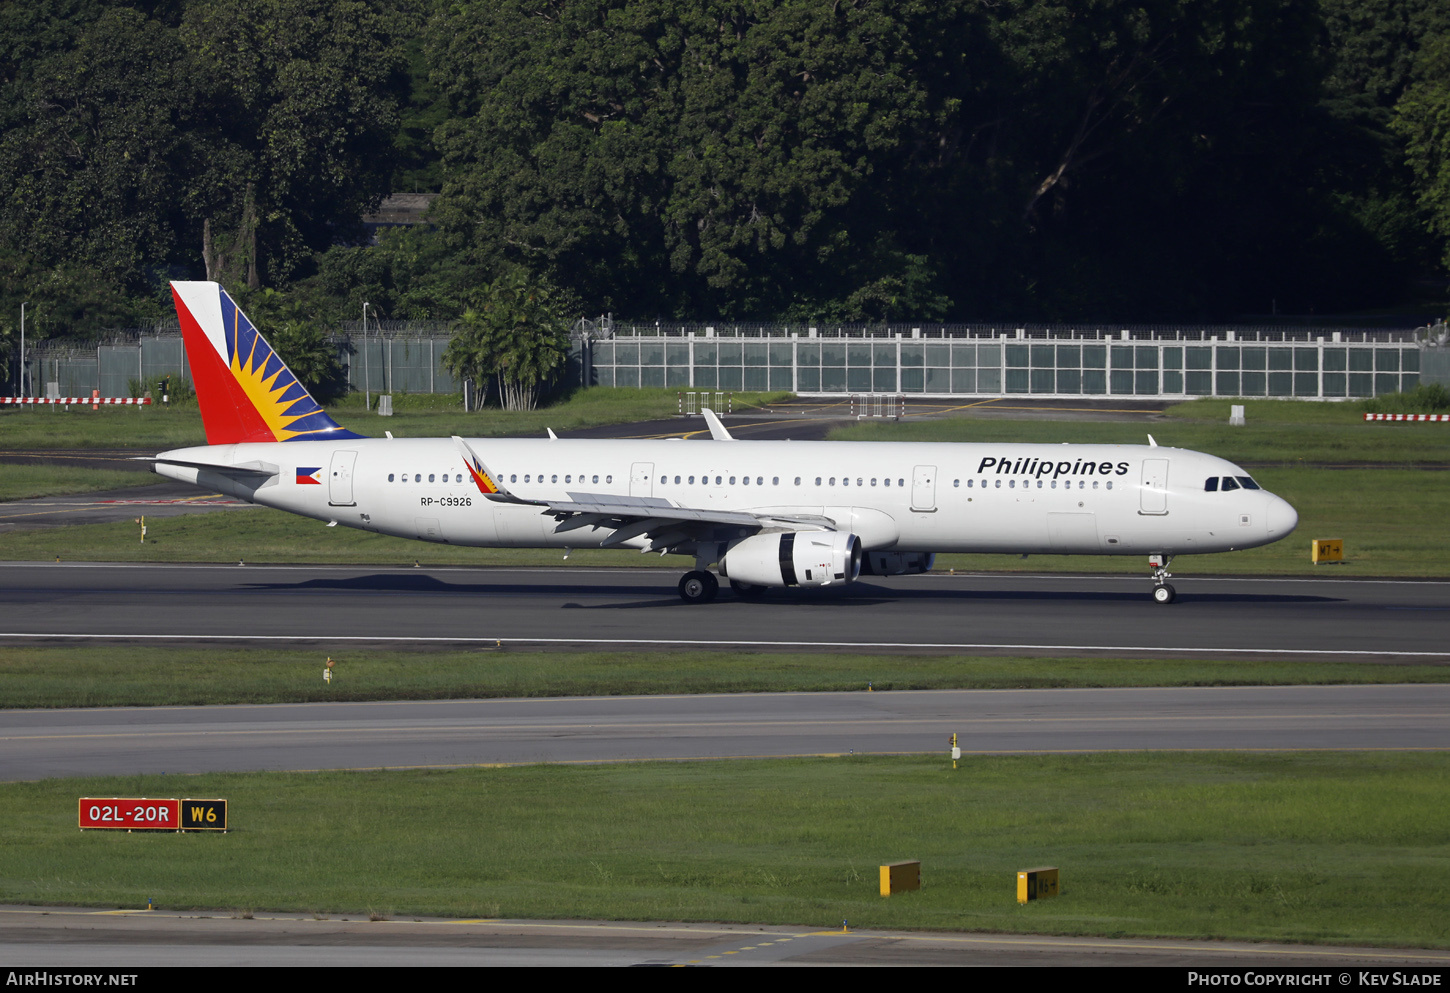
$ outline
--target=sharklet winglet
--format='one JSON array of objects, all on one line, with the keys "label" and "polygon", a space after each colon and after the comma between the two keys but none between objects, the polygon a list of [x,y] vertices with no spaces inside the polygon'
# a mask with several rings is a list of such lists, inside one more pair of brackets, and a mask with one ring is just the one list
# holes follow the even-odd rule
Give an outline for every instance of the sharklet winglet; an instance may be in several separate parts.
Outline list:
[{"label": "sharklet winglet", "polygon": [[712,439],[718,441],[731,441],[735,440],[728,431],[713,410],[706,408],[702,408],[701,412],[710,430]]}]

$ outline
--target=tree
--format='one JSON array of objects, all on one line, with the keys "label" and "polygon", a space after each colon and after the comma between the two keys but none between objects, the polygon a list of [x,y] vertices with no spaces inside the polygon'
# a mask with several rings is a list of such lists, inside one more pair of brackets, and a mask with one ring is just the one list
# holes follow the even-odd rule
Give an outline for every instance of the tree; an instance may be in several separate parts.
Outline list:
[{"label": "tree", "polygon": [[1397,105],[1393,126],[1405,139],[1407,161],[1415,176],[1419,202],[1428,214],[1430,229],[1443,238],[1444,264],[1450,269],[1450,30],[1429,41],[1421,52],[1423,69],[1419,73],[1420,81],[1409,87]]},{"label": "tree", "polygon": [[517,268],[487,285],[478,295],[477,305],[466,310],[454,337],[443,356],[444,365],[457,377],[474,379],[486,392],[489,379],[498,378],[502,407],[513,410],[533,410],[543,392],[567,360],[569,346],[563,296],[545,280],[534,278]]},{"label": "tree", "polygon": [[415,2],[406,0],[190,0],[179,33],[198,71],[199,103],[197,178],[186,200],[209,268],[227,260],[217,245],[229,246],[233,265],[245,271],[248,287],[286,282],[340,237],[360,235],[360,215],[376,208],[390,187],[399,94],[403,86],[400,38],[418,24]]},{"label": "tree", "polygon": [[186,54],[172,30],[130,7],[81,2],[55,12],[42,5],[6,5],[0,19],[0,37],[7,48],[0,56],[0,216],[0,245],[30,255],[41,265],[84,266],[136,291],[145,286],[155,267],[169,259],[176,240],[178,190],[184,187],[187,146],[185,130],[192,108],[191,73]]},{"label": "tree", "polygon": [[338,356],[338,345],[329,340],[324,330],[309,312],[307,302],[269,288],[256,293],[242,294],[239,302],[256,323],[258,328],[300,382],[319,403],[326,404],[333,402],[345,394],[347,387]]}]

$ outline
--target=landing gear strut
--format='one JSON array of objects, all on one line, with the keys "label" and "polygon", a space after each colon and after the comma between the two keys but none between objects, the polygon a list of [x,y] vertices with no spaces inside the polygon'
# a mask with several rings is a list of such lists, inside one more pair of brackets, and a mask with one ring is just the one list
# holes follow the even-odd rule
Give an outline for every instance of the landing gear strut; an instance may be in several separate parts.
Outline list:
[{"label": "landing gear strut", "polygon": [[719,587],[718,581],[714,575],[708,571],[698,570],[687,573],[681,580],[678,587],[679,595],[684,602],[691,604],[701,604],[710,602],[716,597]]},{"label": "landing gear strut", "polygon": [[1149,564],[1154,570],[1153,575],[1154,587],[1152,595],[1155,602],[1159,604],[1170,604],[1176,600],[1176,592],[1173,586],[1166,581],[1172,576],[1168,571],[1168,565],[1171,561],[1172,555],[1150,555]]}]

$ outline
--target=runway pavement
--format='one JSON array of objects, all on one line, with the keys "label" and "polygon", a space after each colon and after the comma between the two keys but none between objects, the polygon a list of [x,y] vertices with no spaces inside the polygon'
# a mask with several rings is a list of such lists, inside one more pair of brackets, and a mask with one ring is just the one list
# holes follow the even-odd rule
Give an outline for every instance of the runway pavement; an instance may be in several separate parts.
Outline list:
[{"label": "runway pavement", "polygon": [[1167,607],[1151,602],[1147,576],[944,574],[869,579],[838,590],[773,591],[758,603],[738,600],[726,588],[711,605],[685,605],[674,591],[681,569],[469,568],[409,569],[17,563],[0,572],[0,643],[70,639],[90,641],[213,641],[331,645],[471,645],[759,647],[864,651],[924,650],[1053,655],[1285,656],[1377,661],[1449,661],[1450,582],[1175,577],[1180,599]]},{"label": "runway pavement", "polygon": [[919,691],[467,700],[236,706],[0,711],[0,782],[84,775],[179,774],[239,771],[453,767],[482,765],[867,754],[942,753],[955,732],[965,755],[1132,750],[1450,750],[1450,685],[1437,685],[1162,688],[1063,690]]},{"label": "runway pavement", "polygon": [[[0,907],[0,957],[10,969],[44,966],[98,967],[117,971],[166,964],[199,968],[266,965],[287,967],[588,966],[766,966],[770,965],[903,966],[1156,966],[1162,968],[1297,970],[1316,967],[1331,975],[1350,968],[1371,970],[1388,985],[1387,969],[1412,967],[1436,975],[1450,966],[1450,951],[1359,948],[1175,939],[1112,938],[796,928],[711,923],[404,919],[369,921],[357,915],[333,917],[258,912],[250,917],[225,914]],[[1184,982],[1180,971],[1170,981]]]}]

